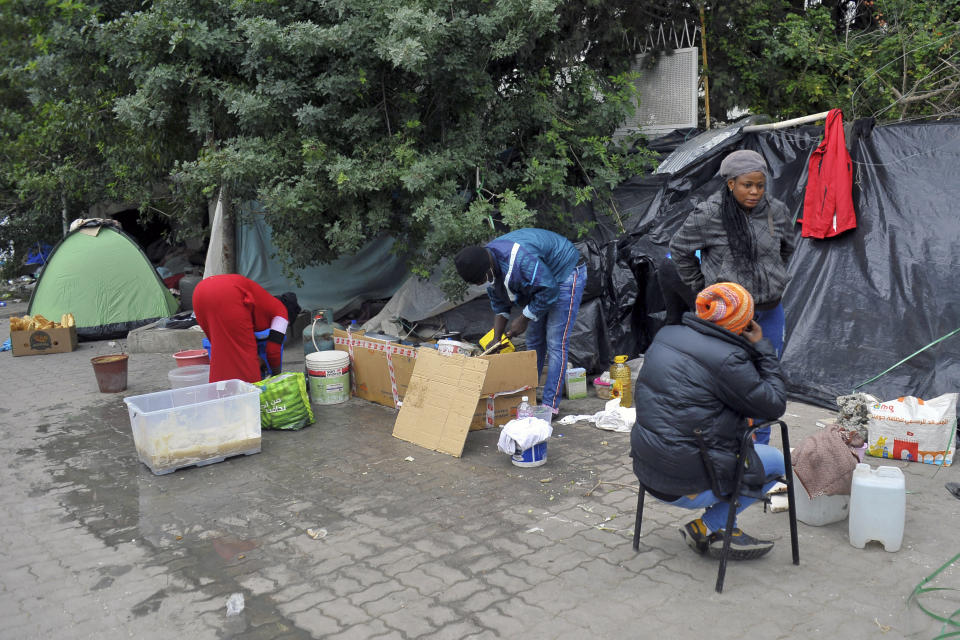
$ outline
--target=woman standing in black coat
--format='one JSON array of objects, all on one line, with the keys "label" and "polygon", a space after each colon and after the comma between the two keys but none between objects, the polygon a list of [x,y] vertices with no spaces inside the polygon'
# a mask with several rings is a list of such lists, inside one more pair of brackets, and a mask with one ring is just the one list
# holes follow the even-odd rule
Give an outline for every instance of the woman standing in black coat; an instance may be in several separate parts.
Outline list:
[{"label": "woman standing in black coat", "polygon": [[[714,495],[701,452],[701,437],[714,470],[720,492],[731,493],[740,441],[750,423],[748,418],[778,419],[786,409],[786,391],[776,353],[754,318],[754,303],[751,295],[739,284],[724,282],[709,286],[696,296],[696,314],[685,313],[682,324],[662,328],[647,351],[633,394],[638,417],[631,434],[631,452],[635,474],[651,495],[675,506],[706,509],[702,517],[689,522],[680,530],[690,546],[700,553],[719,554],[729,506]],[[769,490],[784,471],[782,452],[768,445],[756,444],[746,453],[749,457],[739,511]],[[748,559],[762,556],[772,548],[774,542],[755,539],[736,528],[733,533],[730,558]]]}]

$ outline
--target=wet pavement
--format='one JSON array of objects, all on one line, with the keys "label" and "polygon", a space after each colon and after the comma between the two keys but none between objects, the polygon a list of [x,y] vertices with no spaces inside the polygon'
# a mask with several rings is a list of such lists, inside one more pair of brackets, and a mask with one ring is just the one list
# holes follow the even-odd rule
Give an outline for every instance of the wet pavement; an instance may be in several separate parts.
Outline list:
[{"label": "wet pavement", "polygon": [[[574,638],[710,637],[715,638],[933,638],[942,626],[907,600],[915,585],[956,554],[960,504],[942,485],[959,479],[957,469],[897,462],[907,477],[907,516],[903,548],[891,554],[874,542],[861,551],[848,544],[846,521],[818,528],[800,524],[800,566],[791,565],[787,515],[750,507],[740,519],[745,531],[778,540],[773,552],[761,560],[729,564],[724,594],[714,593],[716,562],[691,553],[677,532],[692,513],[648,499],[639,554],[630,548],[637,486],[628,461],[628,434],[601,431],[586,422],[556,427],[544,467],[520,470],[496,450],[497,431],[471,432],[461,459],[423,449],[391,437],[395,411],[360,400],[315,409],[317,423],[299,432],[263,432],[262,452],[156,477],[137,459],[123,397],[167,389],[167,373],[175,364],[169,354],[132,354],[128,390],[119,394],[99,394],[89,358],[117,351],[106,342],[93,342],[69,354],[14,358],[1,352],[0,443],[0,638]],[[791,402],[787,415],[794,446],[831,412]],[[950,592],[921,598],[926,608],[948,615],[960,606]],[[602,408],[602,399],[565,401],[562,413],[592,413]],[[227,598],[242,592],[245,606],[240,615],[226,616]],[[930,584],[958,587],[958,570],[950,567]],[[287,369],[303,364],[295,346],[287,349]]]}]

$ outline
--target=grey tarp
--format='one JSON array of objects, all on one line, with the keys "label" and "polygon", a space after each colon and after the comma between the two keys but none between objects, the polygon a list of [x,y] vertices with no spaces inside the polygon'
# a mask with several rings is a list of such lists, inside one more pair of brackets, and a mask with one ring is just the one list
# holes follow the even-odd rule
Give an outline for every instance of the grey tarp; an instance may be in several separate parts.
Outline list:
[{"label": "grey tarp", "polygon": [[254,280],[274,295],[289,291],[296,293],[301,307],[305,309],[331,309],[336,313],[365,300],[388,298],[394,294],[407,277],[408,270],[404,259],[391,251],[394,241],[384,236],[372,240],[354,255],[341,255],[329,263],[299,270],[304,285],[299,286],[283,273],[282,266],[275,257],[276,250],[272,244],[269,226],[261,214],[241,216],[242,224],[237,224],[237,272]]}]

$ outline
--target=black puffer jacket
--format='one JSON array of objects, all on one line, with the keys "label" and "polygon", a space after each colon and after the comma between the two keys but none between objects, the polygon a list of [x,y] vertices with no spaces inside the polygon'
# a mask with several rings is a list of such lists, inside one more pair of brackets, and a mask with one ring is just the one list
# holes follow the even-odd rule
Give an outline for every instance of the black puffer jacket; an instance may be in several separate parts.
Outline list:
[{"label": "black puffer jacket", "polygon": [[[689,313],[683,315],[683,324],[661,328],[648,350],[634,390],[637,421],[631,432],[631,454],[637,476],[644,485],[660,493],[679,496],[697,493],[712,488],[694,431],[701,428],[722,494],[732,492],[739,441],[748,426],[747,417],[765,420],[778,418],[785,412],[786,392],[779,363],[768,340],[764,339],[754,345],[744,338]],[[756,495],[764,481],[762,464],[751,446],[745,478],[746,495]]]}]

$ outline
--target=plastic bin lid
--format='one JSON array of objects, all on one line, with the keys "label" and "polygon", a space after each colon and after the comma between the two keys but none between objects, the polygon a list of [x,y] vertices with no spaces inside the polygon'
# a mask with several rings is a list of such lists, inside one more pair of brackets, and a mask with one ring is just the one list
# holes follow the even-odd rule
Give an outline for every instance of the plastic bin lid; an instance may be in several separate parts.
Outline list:
[{"label": "plastic bin lid", "polygon": [[188,366],[180,367],[173,369],[168,372],[168,376],[171,378],[189,378],[198,377],[202,375],[209,375],[210,365],[190,365]]}]

